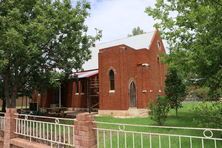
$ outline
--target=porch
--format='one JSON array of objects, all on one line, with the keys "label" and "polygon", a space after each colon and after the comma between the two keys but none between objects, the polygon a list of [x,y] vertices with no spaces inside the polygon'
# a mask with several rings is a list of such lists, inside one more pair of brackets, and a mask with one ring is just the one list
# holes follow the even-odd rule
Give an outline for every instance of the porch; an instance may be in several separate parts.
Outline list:
[{"label": "porch", "polygon": [[64,117],[66,116],[75,115],[80,112],[88,111],[89,112],[94,111],[92,112],[97,112],[99,107],[99,87],[98,70],[91,70],[89,71],[77,72],[70,76],[70,79],[66,81],[63,81],[59,87],[54,88],[50,88],[40,95],[39,99],[34,99],[37,105],[37,110],[42,113],[52,116],[60,116]]}]

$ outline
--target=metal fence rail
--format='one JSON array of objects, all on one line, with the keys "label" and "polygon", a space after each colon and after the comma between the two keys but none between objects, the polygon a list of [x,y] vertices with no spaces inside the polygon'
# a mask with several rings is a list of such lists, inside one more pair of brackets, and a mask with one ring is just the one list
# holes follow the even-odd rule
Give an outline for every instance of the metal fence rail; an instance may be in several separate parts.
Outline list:
[{"label": "metal fence rail", "polygon": [[16,129],[15,133],[21,137],[29,139],[30,141],[34,141],[50,145],[53,147],[74,147],[74,119],[57,118],[53,117],[38,116],[21,114],[17,114],[18,118],[15,118],[16,122]]},{"label": "metal fence rail", "polygon": [[97,135],[97,148],[148,148],[146,147],[153,148],[222,148],[222,129],[202,128],[177,127],[161,126],[152,126],[140,125],[126,124],[114,123],[100,122],[96,122],[98,128],[95,128]]}]

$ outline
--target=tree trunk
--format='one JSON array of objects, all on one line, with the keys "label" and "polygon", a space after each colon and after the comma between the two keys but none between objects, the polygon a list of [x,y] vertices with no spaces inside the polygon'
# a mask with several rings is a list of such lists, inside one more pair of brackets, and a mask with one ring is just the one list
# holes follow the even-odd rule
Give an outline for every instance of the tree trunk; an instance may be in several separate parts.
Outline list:
[{"label": "tree trunk", "polygon": [[2,110],[0,111],[5,112],[6,112],[6,99],[4,97],[2,100],[3,104],[2,105]]},{"label": "tree trunk", "polygon": [[22,96],[22,100],[21,109],[23,109],[23,106],[24,96]]},{"label": "tree trunk", "polygon": [[9,91],[10,88],[8,84],[8,81],[5,81],[5,91],[4,89],[5,93],[6,105],[7,108],[16,108],[16,101],[17,91],[17,87],[15,86],[11,89],[13,89],[10,95],[10,89]]},{"label": "tree trunk", "polygon": [[27,105],[27,96],[25,96],[26,100],[26,110],[28,108]]},{"label": "tree trunk", "polygon": [[176,111],[176,118],[178,115],[178,107],[176,105],[175,109]]},{"label": "tree trunk", "polygon": [[10,72],[11,74],[10,67],[7,67],[7,68],[3,76],[4,86],[4,94],[6,103],[6,107],[9,108],[16,108],[16,104],[17,90],[17,84],[15,81],[13,84],[9,81],[11,81]]},{"label": "tree trunk", "polygon": [[9,77],[5,76],[4,83],[4,93],[6,104],[7,107],[11,106],[8,104],[10,104],[10,100],[8,99],[10,99],[9,94],[9,87],[8,78]]}]

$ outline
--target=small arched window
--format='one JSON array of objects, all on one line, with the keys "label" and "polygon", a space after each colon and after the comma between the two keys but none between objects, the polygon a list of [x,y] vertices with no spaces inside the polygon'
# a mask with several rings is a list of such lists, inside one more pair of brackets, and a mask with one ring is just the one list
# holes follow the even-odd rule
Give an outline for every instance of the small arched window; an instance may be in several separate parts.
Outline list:
[{"label": "small arched window", "polygon": [[161,57],[157,56],[157,61],[158,65],[160,62],[160,58]]},{"label": "small arched window", "polygon": [[111,70],[110,69],[109,74],[110,88],[110,90],[115,90],[115,77],[114,72],[115,71]]},{"label": "small arched window", "polygon": [[158,49],[161,49],[161,43],[158,39],[157,44]]}]

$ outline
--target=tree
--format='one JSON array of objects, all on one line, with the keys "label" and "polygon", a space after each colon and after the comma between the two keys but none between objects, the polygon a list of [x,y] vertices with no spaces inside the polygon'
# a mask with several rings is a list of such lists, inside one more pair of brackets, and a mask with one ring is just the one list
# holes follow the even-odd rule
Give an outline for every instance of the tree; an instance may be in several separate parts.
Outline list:
[{"label": "tree", "polygon": [[15,100],[19,92],[25,88],[23,87],[30,87],[34,89],[42,88],[45,83],[56,81],[57,77],[58,76],[62,75],[67,78],[74,68],[76,70],[80,69],[83,63],[90,58],[90,52],[89,47],[91,47],[95,41],[101,37],[101,31],[95,37],[87,35],[87,27],[84,23],[86,18],[89,14],[90,5],[85,1],[78,1],[73,8],[70,0],[15,0],[1,0],[0,5],[0,74],[3,78],[4,82],[4,93],[6,100],[7,107],[15,107],[16,105]]},{"label": "tree", "polygon": [[128,37],[135,36],[135,35],[144,34],[145,33],[139,26],[132,29],[132,34],[129,34]]},{"label": "tree", "polygon": [[196,0],[189,1],[185,0],[177,0],[171,1],[157,0],[154,8],[150,7],[146,9],[146,13],[154,18],[156,22],[155,27],[159,28],[162,32],[162,36],[168,41],[170,51],[170,55],[166,59],[169,65],[177,68],[180,73],[186,80],[193,79],[202,79],[201,85],[209,87],[212,95],[212,98],[217,99],[222,96],[222,59],[221,61],[222,53],[222,38],[221,34],[222,30],[222,15],[220,15],[222,10],[222,0],[206,0],[202,1]]},{"label": "tree", "polygon": [[186,95],[186,88],[179,76],[178,77],[177,70],[172,68],[170,70],[169,68],[167,75],[166,74],[165,87],[165,93],[171,107],[172,108],[174,108],[176,112],[176,117],[178,113],[178,108],[182,107],[182,102],[184,99]]}]

